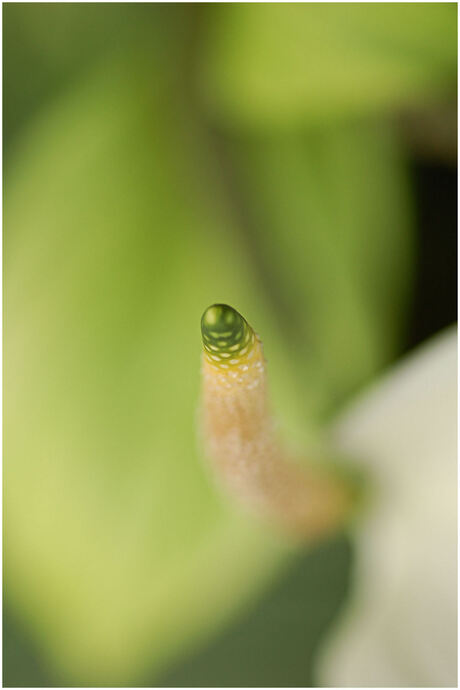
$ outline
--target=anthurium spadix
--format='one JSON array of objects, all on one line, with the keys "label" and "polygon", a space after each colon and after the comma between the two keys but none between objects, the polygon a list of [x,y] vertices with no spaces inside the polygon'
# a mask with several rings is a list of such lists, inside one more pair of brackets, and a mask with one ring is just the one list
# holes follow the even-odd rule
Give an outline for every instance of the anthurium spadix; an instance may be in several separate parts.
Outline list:
[{"label": "anthurium spadix", "polygon": [[346,452],[363,459],[373,485],[373,494],[367,512],[356,532],[356,558],[353,592],[346,609],[321,657],[319,678],[322,684],[338,687],[432,686],[453,687],[457,684],[457,400],[457,339],[455,331],[448,331],[429,342],[399,365],[349,409],[335,427],[336,442]]},{"label": "anthurium spadix", "polygon": [[203,392],[203,438],[215,470],[229,491],[267,519],[299,538],[311,540],[343,527],[352,510],[357,493],[354,487],[324,468],[315,467],[312,463],[295,463],[280,439],[272,414],[268,391],[265,359],[260,338],[242,316],[228,304],[213,304],[205,312],[201,320],[203,343],[202,370]]},{"label": "anthurium spadix", "polygon": [[[394,319],[375,307],[387,293],[385,275],[398,276],[398,295],[406,291],[407,219],[393,137],[383,126],[341,127],[315,141],[316,165],[335,171],[337,158],[344,178],[333,177],[336,196],[349,198],[348,187],[356,188],[363,173],[386,183],[359,187],[359,199],[343,207],[317,186],[314,170],[304,177],[316,218],[327,218],[327,227],[342,238],[334,257],[341,274],[333,284],[319,260],[335,242],[315,220],[306,250],[304,233],[289,222],[270,234],[270,250],[282,257],[277,275],[291,301],[291,285],[302,284],[304,266],[291,262],[290,255],[309,255],[308,290],[295,292],[295,314],[309,314],[318,324],[315,347],[303,347],[303,331],[281,329],[279,316],[257,277],[254,262],[228,214],[218,176],[210,173],[202,146],[169,73],[170,63],[148,54],[103,68],[46,111],[18,145],[5,188],[5,481],[5,586],[9,604],[37,645],[57,685],[133,685],[165,668],[177,655],[207,637],[265,585],[293,546],[222,500],[206,477],[195,424],[200,385],[199,313],[217,299],[237,305],[262,334],[270,367],[270,387],[280,424],[294,447],[304,448],[317,438],[310,426],[312,413],[338,384],[335,374],[325,387],[329,359],[322,355],[335,334],[337,318],[351,334],[337,346],[345,360],[333,359],[344,395],[383,365],[394,339]],[[379,207],[378,226],[355,210]],[[359,155],[359,165],[340,154],[345,146]],[[378,227],[379,251],[375,253],[369,232]],[[341,232],[345,216],[355,233]],[[313,377],[320,359],[324,376]],[[309,167],[311,157],[302,155],[302,166]],[[291,344],[301,334],[302,348]]]},{"label": "anthurium spadix", "polygon": [[[456,385],[457,334],[451,330],[420,349],[361,397],[334,426],[335,446],[351,457],[360,458],[368,473],[368,506],[354,530],[356,541],[356,561],[353,592],[344,621],[323,656],[320,674],[324,682],[334,686],[454,686],[456,678]],[[203,354],[204,435],[215,471],[232,494],[278,524],[304,538],[324,534],[346,521],[353,495],[344,481],[307,462],[301,466],[293,464],[277,437],[267,398],[266,364],[260,340],[242,316],[228,305],[216,304],[208,308],[202,318]]]}]

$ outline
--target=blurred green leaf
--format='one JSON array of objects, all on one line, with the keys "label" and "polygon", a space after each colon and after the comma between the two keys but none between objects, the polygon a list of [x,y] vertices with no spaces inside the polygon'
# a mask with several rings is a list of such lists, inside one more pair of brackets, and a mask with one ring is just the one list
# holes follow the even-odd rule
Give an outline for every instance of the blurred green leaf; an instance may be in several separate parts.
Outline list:
[{"label": "blurred green leaf", "polygon": [[[6,320],[5,425],[5,582],[9,601],[34,634],[49,663],[56,665],[62,684],[133,684],[145,667],[161,666],[173,652],[224,618],[268,577],[280,555],[290,548],[221,501],[207,477],[196,442],[196,411],[199,389],[200,344],[199,321],[203,309],[217,298],[241,307],[273,342],[278,338],[252,281],[250,268],[226,231],[225,219],[204,203],[200,165],[192,154],[195,141],[185,118],[171,117],[172,99],[165,70],[153,78],[155,66],[141,61],[102,73],[49,114],[24,143],[6,187],[5,213],[7,265],[5,269]],[[279,360],[279,369],[286,389],[287,370]]]},{"label": "blurred green leaf", "polygon": [[320,544],[308,552],[300,552],[290,568],[261,600],[240,614],[235,622],[196,653],[180,661],[157,680],[160,687],[312,687],[316,685],[314,666],[317,650],[327,629],[349,591],[351,569],[351,545],[346,539],[340,537]]},{"label": "blurred green leaf", "polygon": [[109,54],[121,55],[135,42],[149,41],[155,45],[155,50],[170,62],[174,59],[176,34],[180,30],[187,18],[183,7],[179,5],[168,7],[162,4],[144,3],[4,3],[3,8],[4,29],[3,42],[4,76],[3,81],[4,108],[3,112],[4,148],[9,153],[14,140],[26,126],[48,102],[62,92],[70,91],[82,74],[91,70],[94,62]]},{"label": "blurred green leaf", "polygon": [[[180,88],[176,61],[130,59],[127,52],[119,62],[107,61],[86,85],[76,86],[37,122],[18,146],[5,189],[5,403],[5,575],[9,604],[30,630],[61,683],[124,685],[138,682],[147,668],[158,674],[178,652],[195,645],[259,591],[292,548],[276,535],[271,535],[220,497],[209,481],[196,440],[196,410],[199,393],[200,314],[214,300],[233,303],[262,335],[270,365],[270,383],[283,432],[301,448],[317,441],[311,414],[330,405],[368,378],[389,355],[395,336],[391,315],[405,286],[408,257],[405,190],[400,191],[400,164],[387,129],[330,127],[319,133],[247,141],[247,153],[233,140],[237,175],[249,191],[256,219],[251,238],[231,218],[231,203]],[[256,257],[247,250],[251,241],[266,258],[267,280],[261,280]],[[267,281],[286,310],[274,307]]]},{"label": "blurred green leaf", "polygon": [[263,127],[283,126],[308,122],[322,123],[333,118],[365,115],[419,102],[447,93],[454,96],[456,87],[457,33],[456,5],[448,3],[351,3],[233,4],[214,6],[208,22],[207,44],[202,53],[202,91],[211,111],[223,122],[240,126]]},{"label": "blurred green leaf", "polygon": [[392,359],[400,346],[403,323],[412,281],[412,244],[408,180],[396,138],[388,124],[378,121],[351,125],[325,126],[319,129],[261,137],[235,137],[229,149],[241,191],[251,212],[251,229],[256,238],[258,256],[265,267],[270,267],[270,281],[276,285],[280,298],[278,307],[281,329],[285,336],[285,346],[296,363],[297,382],[310,402],[312,412],[332,410]]}]

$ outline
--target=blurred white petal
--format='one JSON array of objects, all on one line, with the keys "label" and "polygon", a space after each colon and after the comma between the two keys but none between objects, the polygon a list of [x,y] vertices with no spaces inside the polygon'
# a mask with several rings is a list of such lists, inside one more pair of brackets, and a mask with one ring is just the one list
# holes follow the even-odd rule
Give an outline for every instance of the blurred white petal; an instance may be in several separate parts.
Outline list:
[{"label": "blurred white petal", "polygon": [[343,450],[362,461],[373,481],[375,494],[357,529],[353,590],[347,609],[322,654],[319,667],[321,684],[338,687],[363,686],[457,686],[457,680],[457,365],[457,335],[451,330],[435,339],[400,365],[383,381],[348,410],[335,427],[336,440]]}]

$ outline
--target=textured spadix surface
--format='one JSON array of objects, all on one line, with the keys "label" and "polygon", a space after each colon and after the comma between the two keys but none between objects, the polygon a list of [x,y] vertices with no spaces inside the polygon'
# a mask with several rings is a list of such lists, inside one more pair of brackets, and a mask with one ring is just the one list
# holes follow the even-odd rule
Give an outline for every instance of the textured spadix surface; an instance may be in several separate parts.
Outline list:
[{"label": "textured spadix surface", "polygon": [[254,343],[255,337],[253,330],[246,321],[234,308],[224,304],[214,304],[207,308],[202,317],[201,322],[202,339],[206,357],[211,364],[219,367],[232,368],[240,364],[242,359],[246,358],[251,350]]}]

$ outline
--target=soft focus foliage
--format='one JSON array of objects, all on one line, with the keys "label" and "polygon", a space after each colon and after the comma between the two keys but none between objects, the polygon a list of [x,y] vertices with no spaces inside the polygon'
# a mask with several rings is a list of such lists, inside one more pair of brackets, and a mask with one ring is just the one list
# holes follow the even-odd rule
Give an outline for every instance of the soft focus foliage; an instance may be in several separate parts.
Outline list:
[{"label": "soft focus foliage", "polygon": [[456,62],[456,7],[447,3],[410,4],[380,3],[297,3],[287,9],[280,3],[266,4],[261,12],[257,4],[243,3],[213,9],[207,40],[208,52],[203,67],[203,91],[221,119],[252,127],[301,125],[307,122],[321,125],[326,121],[387,112],[397,106],[435,97],[452,87]]},{"label": "soft focus foliage", "polygon": [[199,318],[206,305],[218,301],[234,304],[261,333],[269,362],[271,386],[283,433],[299,448],[318,443],[317,421],[332,412],[397,354],[411,280],[411,202],[403,155],[389,113],[413,100],[449,95],[455,84],[455,13],[452,7],[387,5],[387,9],[330,5],[115,6],[26,4],[5,6],[5,117],[7,158],[5,168],[5,581],[8,603],[34,639],[58,683],[117,684],[140,682],[148,669],[154,676],[181,650],[195,645],[259,591],[293,548],[241,514],[218,495],[207,478],[196,436],[200,346]]}]

